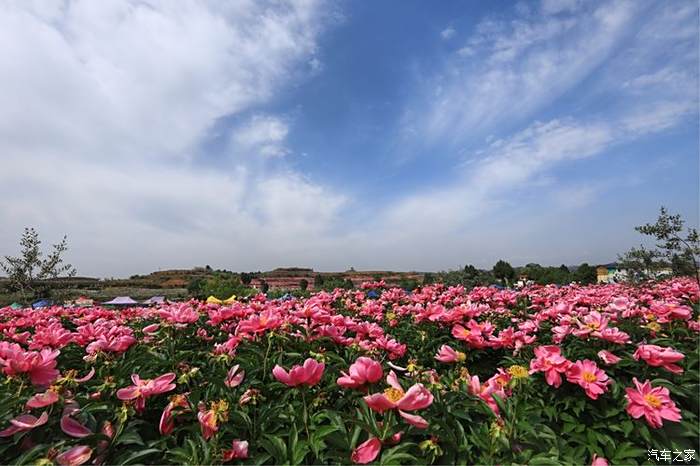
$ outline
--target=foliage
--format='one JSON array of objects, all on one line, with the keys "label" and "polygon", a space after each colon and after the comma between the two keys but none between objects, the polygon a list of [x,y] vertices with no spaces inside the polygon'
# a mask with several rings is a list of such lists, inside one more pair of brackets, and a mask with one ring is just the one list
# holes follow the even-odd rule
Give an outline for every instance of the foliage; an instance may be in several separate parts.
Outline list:
[{"label": "foliage", "polygon": [[236,275],[230,272],[214,272],[211,276],[205,277],[196,277],[192,279],[188,285],[188,291],[191,296],[200,299],[205,299],[209,296],[213,296],[222,299],[228,298],[232,295],[241,296],[249,296],[255,293],[255,290],[244,285]]},{"label": "foliage", "polygon": [[[0,342],[0,369],[6,376],[0,385],[0,430],[14,425],[10,421],[27,412],[37,417],[46,412],[46,423],[0,438],[0,464],[46,464],[78,446],[90,449],[84,464],[221,464],[234,442],[247,442],[247,459],[232,459],[247,464],[348,464],[359,446],[379,438],[375,464],[590,464],[594,456],[607,458],[611,464],[647,464],[647,448],[697,449],[699,369],[697,343],[700,291],[693,280],[677,279],[641,286],[609,285],[549,287],[533,286],[517,291],[478,287],[467,293],[462,287],[426,286],[414,294],[398,288],[381,288],[379,297],[370,300],[359,290],[314,293],[308,299],[270,300],[261,294],[225,307],[193,301],[150,308],[115,309],[55,307],[32,311],[0,308],[0,323],[5,341]],[[543,345],[555,345],[569,363],[592,360],[611,380],[595,399],[566,372],[556,388],[537,368],[537,354]],[[682,418],[653,429],[643,418],[630,417],[626,390],[634,386],[633,378],[667,389]],[[319,383],[290,386],[272,373],[276,364],[288,370],[310,358],[325,364]],[[427,405],[403,413],[397,409],[376,412],[366,400],[367,395],[394,398],[418,391],[431,398]],[[382,375],[358,388],[344,388],[338,379],[358,372],[348,369],[363,355],[379,364]],[[660,360],[638,357],[642,344],[674,349],[676,369]],[[131,374],[152,381],[172,373],[172,385],[143,382],[140,393],[129,389],[137,382]],[[27,403],[50,388],[56,400],[35,409]],[[454,349],[453,359],[435,359],[445,344]],[[621,359],[607,365],[600,355],[605,349]],[[402,389],[388,387],[390,369]],[[122,390],[144,397],[142,407]],[[168,411],[172,415],[170,427],[162,421]],[[33,379],[43,374],[43,385]]]},{"label": "foliage", "polygon": [[587,263],[582,263],[576,270],[574,274],[574,281],[584,285],[592,284],[596,283],[597,279],[596,269]]},{"label": "foliage", "polygon": [[299,282],[299,289],[302,291],[306,291],[308,287],[309,283],[308,280],[304,279],[301,279]]},{"label": "foliage", "polygon": [[76,270],[72,265],[64,263],[63,256],[68,249],[67,236],[64,236],[60,242],[52,246],[52,250],[43,258],[44,254],[41,250],[41,243],[38,232],[33,228],[26,228],[20,240],[20,255],[16,257],[4,256],[4,260],[0,258],[0,267],[6,274],[9,281],[9,289],[20,292],[24,299],[30,298],[49,297],[53,285],[49,280],[63,276],[70,277],[75,276]]},{"label": "foliage", "polygon": [[697,229],[690,227],[685,229],[685,222],[679,214],[669,214],[668,210],[662,205],[659,216],[654,224],[649,223],[635,228],[639,233],[655,238],[658,242],[656,245],[660,250],[664,256],[671,260],[675,254],[677,261],[686,259],[687,263],[681,270],[689,269],[693,271],[693,275],[700,286],[700,281],[698,259],[700,255],[700,236]]},{"label": "foliage", "polygon": [[503,281],[507,285],[512,282],[515,277],[515,271],[511,265],[507,262],[503,260],[499,260],[493,267],[493,275],[499,280]]}]

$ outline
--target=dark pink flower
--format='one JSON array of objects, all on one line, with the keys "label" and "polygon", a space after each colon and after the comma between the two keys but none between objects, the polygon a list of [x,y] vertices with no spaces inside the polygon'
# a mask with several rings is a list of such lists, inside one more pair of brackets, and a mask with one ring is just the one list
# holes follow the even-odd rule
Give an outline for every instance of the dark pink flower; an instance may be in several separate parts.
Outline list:
[{"label": "dark pink flower", "polygon": [[236,439],[232,441],[232,449],[222,450],[223,461],[225,462],[230,461],[234,459],[244,459],[248,458],[248,441]]},{"label": "dark pink flower", "polygon": [[227,376],[224,382],[224,384],[230,388],[234,388],[241,384],[244,379],[245,375],[244,369],[239,371],[240,365],[235,365],[228,371]]},{"label": "dark pink flower", "polygon": [[137,411],[142,412],[145,408],[145,401],[148,397],[168,392],[175,389],[176,385],[172,383],[176,376],[174,373],[167,373],[152,380],[148,379],[141,379],[137,373],[131,376],[134,385],[117,390],[117,397],[121,400],[136,400],[136,407]]},{"label": "dark pink flower", "polygon": [[375,460],[380,453],[382,445],[380,440],[375,437],[370,437],[368,440],[357,446],[351,455],[351,461],[356,464],[366,464]]},{"label": "dark pink flower", "polygon": [[92,455],[92,449],[87,446],[78,445],[71,448],[60,454],[55,458],[57,463],[62,466],[80,466],[89,460]]},{"label": "dark pink flower", "polygon": [[683,373],[683,369],[675,363],[685,358],[681,352],[676,351],[671,348],[654,345],[640,345],[635,352],[633,356],[636,360],[642,359],[651,366],[657,367],[661,367],[673,373],[679,374]]},{"label": "dark pink flower", "polygon": [[369,407],[373,410],[382,413],[388,410],[396,409],[401,417],[405,419],[408,423],[418,428],[425,428],[429,425],[422,417],[406,413],[406,411],[412,411],[426,408],[432,404],[433,400],[433,395],[421,384],[415,384],[405,392],[400,384],[394,371],[390,371],[386,379],[387,384],[391,386],[383,392],[365,396],[364,400]]},{"label": "dark pink flower", "polygon": [[588,360],[577,361],[570,366],[566,373],[567,380],[573,383],[579,384],[585,391],[587,396],[593,400],[597,399],[599,395],[607,391],[607,387],[611,382],[605,372],[598,368],[595,362]]},{"label": "dark pink flower", "polygon": [[308,357],[302,366],[296,364],[288,373],[285,369],[278,365],[274,367],[272,372],[274,377],[279,381],[291,387],[302,385],[313,386],[319,383],[325,368],[325,364],[318,362],[314,359]]},{"label": "dark pink flower", "polygon": [[359,357],[349,368],[348,373],[342,372],[343,376],[337,379],[337,384],[345,388],[361,388],[368,384],[375,383],[383,377],[383,371],[380,363],[368,357]]},{"label": "dark pink flower", "polygon": [[644,416],[648,424],[655,429],[663,426],[663,419],[674,422],[680,422],[681,418],[680,411],[670,397],[669,390],[664,387],[653,387],[648,380],[640,384],[636,378],[632,378],[635,388],[626,388],[627,411],[630,416],[636,419]]}]

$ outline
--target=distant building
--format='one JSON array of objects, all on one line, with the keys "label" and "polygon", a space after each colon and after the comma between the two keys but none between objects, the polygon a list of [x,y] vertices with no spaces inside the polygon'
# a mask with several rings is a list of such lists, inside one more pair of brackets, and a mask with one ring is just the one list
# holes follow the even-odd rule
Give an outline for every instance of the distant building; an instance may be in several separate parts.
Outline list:
[{"label": "distant building", "polygon": [[598,265],[596,268],[597,283],[618,283],[626,281],[628,277],[628,273],[626,269],[622,268],[616,263],[610,263],[608,264]]}]

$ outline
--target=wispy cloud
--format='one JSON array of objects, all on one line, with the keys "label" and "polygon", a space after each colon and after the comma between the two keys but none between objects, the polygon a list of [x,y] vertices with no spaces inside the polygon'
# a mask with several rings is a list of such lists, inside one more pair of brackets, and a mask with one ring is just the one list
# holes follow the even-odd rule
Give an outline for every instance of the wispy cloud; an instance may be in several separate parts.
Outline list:
[{"label": "wispy cloud", "polygon": [[408,140],[414,142],[410,134],[419,134],[421,139],[432,145],[439,141],[460,144],[486,134],[498,125],[519,123],[585,79],[614,53],[623,37],[633,32],[634,21],[639,5],[632,2],[607,2],[595,8],[573,14],[527,16],[509,21],[489,19],[480,22],[476,32],[440,72],[422,82],[417,93],[419,97],[407,107],[403,120]]}]

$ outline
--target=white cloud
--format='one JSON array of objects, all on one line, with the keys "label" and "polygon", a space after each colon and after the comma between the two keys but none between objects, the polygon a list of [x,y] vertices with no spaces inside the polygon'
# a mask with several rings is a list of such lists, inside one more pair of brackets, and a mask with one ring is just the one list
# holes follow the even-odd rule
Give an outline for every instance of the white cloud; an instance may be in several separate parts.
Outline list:
[{"label": "white cloud", "polygon": [[443,40],[448,40],[452,38],[456,33],[456,28],[455,30],[452,26],[448,26],[448,27],[443,30],[442,30],[440,34]]},{"label": "white cloud", "polygon": [[289,151],[285,146],[285,141],[289,131],[288,124],[282,119],[278,117],[269,115],[256,115],[244,124],[233,129],[232,137],[231,137],[234,151],[243,155],[260,155],[266,157],[275,157],[287,155]]},{"label": "white cloud", "polygon": [[85,274],[127,274],[162,266],[190,266],[203,263],[241,269],[276,265],[278,256],[286,251],[293,257],[333,226],[344,198],[328,188],[306,179],[280,162],[262,166],[239,152],[227,159],[226,154],[204,153],[202,147],[224,117],[233,121],[252,114],[228,139],[268,157],[285,154],[289,124],[284,118],[258,112],[283,87],[306,77],[317,48],[317,38],[325,23],[328,8],[317,1],[273,2],[134,1],[6,2],[0,4],[0,134],[0,216],[3,220],[0,243],[12,249],[23,226],[37,226],[48,242],[68,232],[71,240],[71,259]]}]

